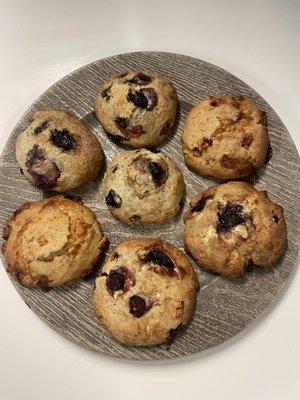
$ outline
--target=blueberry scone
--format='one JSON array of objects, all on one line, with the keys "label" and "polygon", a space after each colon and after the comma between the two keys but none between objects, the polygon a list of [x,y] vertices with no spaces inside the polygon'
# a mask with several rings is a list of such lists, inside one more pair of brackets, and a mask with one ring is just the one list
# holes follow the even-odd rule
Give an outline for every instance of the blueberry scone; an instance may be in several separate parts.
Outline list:
[{"label": "blueberry scone", "polygon": [[175,122],[177,107],[177,97],[176,90],[172,82],[154,71],[144,71],[134,71],[111,76],[102,86],[98,97],[95,103],[95,112],[100,122],[105,130],[111,137],[114,141],[128,145],[137,148],[155,146],[166,138],[171,131]]},{"label": "blueberry scone", "polygon": [[16,157],[22,172],[27,179],[33,184],[40,189],[51,189],[58,192],[66,192],[90,181],[95,179],[99,173],[103,160],[103,154],[99,142],[86,125],[81,122],[78,118],[71,114],[63,111],[51,110],[43,110],[35,113],[31,122],[27,129],[20,134],[16,142]]},{"label": "blueberry scone", "polygon": [[191,110],[186,120],[182,135],[182,146],[184,158],[187,165],[201,175],[222,179],[234,179],[250,176],[263,166],[269,145],[266,114],[260,110],[254,103],[240,96],[224,96],[222,97],[213,97],[202,101]]},{"label": "blueberry scone", "polygon": [[189,210],[185,213],[184,220],[185,224],[184,241],[187,250],[201,267],[230,278],[242,277],[248,265],[253,265],[262,269],[268,269],[283,253],[286,247],[287,237],[286,225],[282,207],[274,203],[269,199],[266,191],[259,191],[247,183],[237,182],[230,182],[211,187],[193,197],[191,201]]},{"label": "blueberry scone", "polygon": [[3,253],[7,262],[8,272],[23,285],[32,287],[37,286],[47,290],[59,285],[74,283],[79,278],[90,273],[103,255],[108,244],[107,238],[103,236],[100,225],[94,213],[80,202],[74,201],[61,195],[34,202],[25,204],[13,214],[12,218],[6,224],[3,237],[7,240],[3,247]]},{"label": "blueberry scone", "polygon": [[149,150],[143,149],[127,151],[117,156],[111,163],[108,168],[104,184],[104,193],[106,202],[109,209],[115,217],[126,222],[138,224],[151,222],[161,224],[173,218],[179,211],[184,190],[184,183],[182,174],[178,167],[167,157],[160,153],[155,153]]},{"label": "blueberry scone", "polygon": [[186,326],[192,314],[196,298],[196,293],[198,289],[198,281],[194,270],[184,253],[159,239],[143,238],[138,238],[121,242],[111,255],[109,261],[104,265],[101,276],[96,281],[93,303],[95,313],[114,338],[124,344],[139,346],[146,346],[158,344],[167,341],[173,337],[180,327]]}]

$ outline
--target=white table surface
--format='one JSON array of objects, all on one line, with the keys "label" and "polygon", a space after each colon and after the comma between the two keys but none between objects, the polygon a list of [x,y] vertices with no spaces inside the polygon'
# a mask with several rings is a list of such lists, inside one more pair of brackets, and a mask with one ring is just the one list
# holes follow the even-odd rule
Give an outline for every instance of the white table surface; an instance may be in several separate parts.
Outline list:
[{"label": "white table surface", "polygon": [[[201,58],[224,68],[241,78],[261,94],[273,107],[280,116],[293,137],[299,150],[300,144],[300,45],[300,1],[235,0],[182,1],[114,1],[88,0],[82,1],[0,0],[0,121],[1,149],[17,121],[36,97],[61,77],[87,63],[106,56],[138,50],[159,50],[172,51]],[[300,297],[299,274],[295,269],[286,288],[266,314],[237,337],[214,350],[177,361],[137,363],[113,360],[74,345],[51,330],[36,317],[19,297],[9,280],[4,269],[0,267],[0,400],[20,400],[143,399],[257,400],[293,400],[300,399],[300,315],[299,311]]]}]

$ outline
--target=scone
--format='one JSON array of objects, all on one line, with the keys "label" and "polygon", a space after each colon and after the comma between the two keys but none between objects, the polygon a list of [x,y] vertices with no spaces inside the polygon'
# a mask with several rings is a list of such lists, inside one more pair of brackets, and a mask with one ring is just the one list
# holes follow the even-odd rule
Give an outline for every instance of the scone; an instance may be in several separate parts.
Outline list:
[{"label": "scone", "polygon": [[193,197],[190,204],[190,208],[186,213],[184,219],[185,224],[184,241],[186,248],[201,267],[230,278],[237,278],[242,276],[249,264],[267,270],[284,252],[287,240],[286,226],[282,207],[274,203],[269,199],[266,191],[260,192],[250,185],[242,182],[229,182],[224,184],[211,187]]},{"label": "scone", "polygon": [[194,269],[185,255],[181,251],[159,239],[143,238],[138,238],[121,242],[111,255],[109,261],[104,265],[101,276],[96,281],[93,303],[95,314],[115,339],[124,344],[138,346],[146,346],[159,344],[173,338],[180,328],[186,326],[192,314],[196,298],[198,283]]},{"label": "scone", "polygon": [[90,273],[92,269],[100,259],[106,249],[108,242],[107,238],[103,236],[100,225],[94,213],[82,204],[59,195],[54,197],[48,198],[35,202],[25,204],[13,214],[12,218],[7,222],[3,237],[7,240],[2,249],[6,259],[9,273],[23,285],[28,286],[38,286],[45,290],[61,285],[74,283],[77,279]]},{"label": "scone", "polygon": [[104,129],[111,135],[114,141],[138,148],[155,146],[165,139],[171,131],[175,122],[177,107],[177,97],[176,90],[172,82],[154,71],[134,71],[111,76],[103,85],[100,90],[100,93],[95,103],[95,112]]},{"label": "scone", "polygon": [[225,96],[221,97],[211,98],[202,101],[191,110],[186,120],[182,135],[182,148],[186,165],[202,175],[226,180],[250,176],[263,166],[266,156],[269,143],[266,114],[258,109],[254,103],[240,96]]},{"label": "scone", "polygon": [[109,209],[115,217],[126,222],[138,224],[151,222],[161,224],[173,218],[179,211],[184,190],[184,183],[181,171],[169,158],[160,153],[155,153],[145,149],[126,151],[117,156],[111,163],[108,168],[104,183],[104,196]]},{"label": "scone", "polygon": [[35,113],[31,122],[27,129],[20,134],[16,142],[16,158],[25,177],[33,184],[40,189],[51,189],[58,192],[66,192],[90,181],[95,179],[99,173],[103,159],[103,154],[99,142],[86,125],[81,122],[78,118],[71,114],[63,111],[51,110],[43,110]]}]

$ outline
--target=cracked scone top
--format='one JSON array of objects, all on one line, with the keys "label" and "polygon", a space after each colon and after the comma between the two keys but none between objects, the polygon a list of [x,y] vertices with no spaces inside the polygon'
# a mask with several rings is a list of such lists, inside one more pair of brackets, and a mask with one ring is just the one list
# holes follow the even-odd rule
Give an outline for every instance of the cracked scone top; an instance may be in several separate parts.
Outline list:
[{"label": "cracked scone top", "polygon": [[117,156],[110,164],[107,170],[104,183],[104,196],[109,209],[114,216],[126,222],[137,224],[146,223],[163,223],[173,218],[179,211],[184,190],[184,184],[183,177],[181,172],[175,163],[161,153],[155,153],[149,150],[143,149],[126,151]]},{"label": "cracked scone top", "polygon": [[95,179],[99,173],[103,160],[103,153],[99,142],[86,125],[81,122],[78,118],[68,112],[55,110],[43,110],[35,113],[31,122],[27,129],[20,134],[16,142],[16,157],[22,172],[29,181],[40,189],[51,189],[58,192],[66,192]]},{"label": "cracked scone top", "polygon": [[155,146],[166,138],[171,131],[175,122],[177,107],[177,97],[176,90],[172,82],[159,74],[152,71],[142,70],[144,71],[132,71],[111,76],[102,86],[98,97],[95,103],[95,112],[105,131],[112,136],[112,140],[138,148]]},{"label": "cracked scone top", "polygon": [[96,281],[93,303],[95,313],[106,328],[119,342],[130,345],[143,346],[155,345],[172,339],[181,327],[186,326],[192,314],[196,298],[196,293],[198,289],[198,281],[194,270],[185,254],[169,244],[158,239],[144,238],[138,238],[125,241],[118,245],[107,262],[103,267],[101,276]]},{"label": "cracked scone top", "polygon": [[103,254],[108,243],[107,238],[103,236],[100,225],[96,218],[95,214],[81,203],[66,198],[61,195],[25,204],[13,214],[12,218],[8,221],[4,230],[4,237],[6,241],[3,247],[3,252],[7,262],[8,272],[22,284],[26,286],[38,286],[46,290],[58,285],[71,284],[79,278],[88,274],[97,263]]},{"label": "cracked scone top", "polygon": [[188,166],[202,175],[223,179],[234,179],[251,175],[264,165],[269,144],[266,114],[258,109],[254,103],[240,96],[224,96],[203,100],[192,109],[188,115],[182,132],[182,148],[185,161]]},{"label": "cracked scone top", "polygon": [[266,191],[260,192],[247,183],[237,182],[230,182],[211,187],[193,197],[190,203],[190,209],[185,213],[184,220],[185,224],[184,241],[186,248],[199,265],[204,268],[231,278],[242,277],[248,265],[252,264],[262,269],[270,268],[283,253],[286,247],[287,237],[286,226],[282,207],[274,203],[269,199]]}]

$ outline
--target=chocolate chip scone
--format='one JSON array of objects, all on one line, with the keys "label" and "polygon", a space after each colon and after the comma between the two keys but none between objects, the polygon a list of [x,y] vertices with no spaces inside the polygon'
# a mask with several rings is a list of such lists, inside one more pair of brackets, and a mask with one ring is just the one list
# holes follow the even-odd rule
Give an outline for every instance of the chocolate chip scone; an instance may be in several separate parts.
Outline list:
[{"label": "chocolate chip scone", "polygon": [[242,182],[229,182],[224,184],[211,187],[193,197],[190,204],[190,209],[185,213],[184,220],[185,224],[184,241],[186,248],[201,267],[230,278],[241,277],[245,272],[247,266],[252,264],[262,269],[268,269],[284,252],[287,240],[286,226],[282,207],[274,203],[269,199],[266,191],[260,192],[250,185]]},{"label": "chocolate chip scone", "polygon": [[177,106],[177,97],[176,90],[172,82],[159,74],[152,71],[142,70],[144,71],[134,71],[111,76],[102,86],[98,97],[95,103],[95,112],[104,129],[111,137],[114,141],[128,145],[137,148],[155,146],[166,138],[170,133],[175,122]]},{"label": "chocolate chip scone", "polygon": [[202,175],[222,179],[235,179],[250,176],[263,166],[266,156],[269,143],[266,114],[258,109],[254,103],[240,96],[224,96],[210,98],[200,102],[189,113],[185,123],[182,135],[182,148],[185,161],[188,166]]},{"label": "chocolate chip scone", "polygon": [[93,267],[97,264],[104,253],[108,244],[107,238],[103,236],[100,225],[96,218],[95,214],[81,203],[71,200],[61,195],[25,204],[13,214],[12,218],[6,224],[3,237],[7,240],[2,249],[7,262],[8,272],[23,285],[32,287],[38,286],[45,290],[61,285],[74,283],[77,279],[90,273]]},{"label": "chocolate chip scone", "polygon": [[103,160],[103,154],[99,142],[86,125],[81,122],[78,118],[71,114],[63,111],[53,110],[43,110],[35,113],[31,122],[27,129],[20,134],[16,142],[16,157],[22,172],[29,181],[40,189],[51,189],[58,192],[66,192],[90,181],[95,179],[99,173]]},{"label": "chocolate chip scone", "polygon": [[126,222],[138,224],[151,222],[161,224],[173,218],[179,211],[184,190],[184,183],[182,174],[178,167],[167,157],[160,153],[155,153],[149,150],[143,149],[123,152],[112,161],[108,168],[104,184],[104,196],[109,209],[115,217]]},{"label": "chocolate chip scone", "polygon": [[118,245],[108,261],[103,267],[102,274],[96,281],[93,304],[95,313],[114,338],[124,344],[139,346],[146,346],[158,344],[167,341],[174,336],[180,327],[186,326],[192,314],[196,298],[196,293],[198,289],[198,281],[194,270],[184,253],[159,239],[143,238],[138,238],[125,241]]}]

